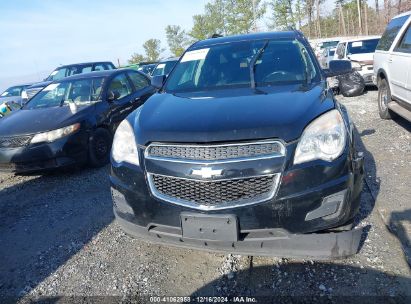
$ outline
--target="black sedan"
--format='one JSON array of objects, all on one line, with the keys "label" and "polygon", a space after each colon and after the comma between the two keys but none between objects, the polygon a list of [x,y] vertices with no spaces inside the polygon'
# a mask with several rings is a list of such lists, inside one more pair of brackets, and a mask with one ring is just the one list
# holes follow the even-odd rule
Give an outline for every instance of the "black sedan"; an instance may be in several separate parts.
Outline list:
[{"label": "black sedan", "polygon": [[0,171],[24,172],[40,170],[87,163],[95,167],[102,166],[108,162],[113,135],[118,124],[131,112],[145,102],[156,90],[151,86],[149,78],[142,73],[129,69],[96,72],[78,75],[66,78],[60,81],[50,84],[13,115],[0,119]]}]

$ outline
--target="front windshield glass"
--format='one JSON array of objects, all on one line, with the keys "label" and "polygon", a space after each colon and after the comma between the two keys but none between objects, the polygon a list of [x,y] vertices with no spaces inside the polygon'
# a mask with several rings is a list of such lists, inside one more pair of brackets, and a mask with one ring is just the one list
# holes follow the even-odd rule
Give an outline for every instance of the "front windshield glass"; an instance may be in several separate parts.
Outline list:
[{"label": "front windshield glass", "polygon": [[104,78],[93,78],[89,79],[83,79],[70,81],[66,81],[51,84],[45,88],[31,99],[23,108],[28,110],[62,106],[66,106],[73,102],[76,106],[89,105],[97,101],[101,100],[101,94]]},{"label": "front windshield glass", "polygon": [[379,39],[369,39],[371,40],[366,40],[350,42],[348,43],[347,54],[356,54],[373,53],[375,52]]},{"label": "front windshield glass", "polygon": [[9,88],[0,95],[0,97],[16,97],[21,96],[22,91],[24,87],[25,86],[14,86]]},{"label": "front windshield glass", "polygon": [[178,61],[166,61],[168,62],[159,63],[156,67],[152,73],[152,76],[157,76],[168,75],[171,71],[177,62]]},{"label": "front windshield glass", "polygon": [[339,41],[325,41],[327,42],[323,42],[321,46],[321,48],[337,47],[336,46],[338,45]]},{"label": "front windshield glass", "polygon": [[214,45],[207,48],[192,50],[186,53],[170,75],[165,88],[166,92],[186,92],[251,86],[250,65],[259,50],[266,46],[255,63],[255,86],[268,86],[282,84],[305,83],[319,77],[317,70],[306,48],[297,40],[270,40],[267,45],[265,40],[256,40]]}]

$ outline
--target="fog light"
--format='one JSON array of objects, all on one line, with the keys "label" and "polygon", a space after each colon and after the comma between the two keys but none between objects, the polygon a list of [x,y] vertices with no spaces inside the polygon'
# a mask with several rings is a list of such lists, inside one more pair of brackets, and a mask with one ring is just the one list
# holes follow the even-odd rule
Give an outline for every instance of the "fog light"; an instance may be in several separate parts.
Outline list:
[{"label": "fog light", "polygon": [[346,196],[347,190],[343,190],[343,191],[333,194],[324,198],[321,204],[321,206],[314,210],[307,213],[305,220],[308,221],[319,218],[322,218],[326,220],[332,219],[337,217],[340,215]]}]

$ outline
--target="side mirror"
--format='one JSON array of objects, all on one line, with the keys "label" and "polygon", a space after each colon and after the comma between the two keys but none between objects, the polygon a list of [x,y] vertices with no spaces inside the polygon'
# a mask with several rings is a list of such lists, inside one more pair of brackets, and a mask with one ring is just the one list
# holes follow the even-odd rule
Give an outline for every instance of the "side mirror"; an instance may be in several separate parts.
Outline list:
[{"label": "side mirror", "polygon": [[156,76],[152,77],[151,82],[151,84],[154,88],[159,89],[162,87],[165,81],[166,77],[165,75],[160,75],[162,76]]},{"label": "side mirror", "polygon": [[107,100],[110,102],[112,102],[116,100],[120,97],[120,93],[117,91],[110,91],[112,90],[108,91],[108,95]]},{"label": "side mirror", "polygon": [[329,63],[329,68],[324,70],[326,77],[332,77],[351,73],[352,71],[351,61],[347,60],[331,60]]}]

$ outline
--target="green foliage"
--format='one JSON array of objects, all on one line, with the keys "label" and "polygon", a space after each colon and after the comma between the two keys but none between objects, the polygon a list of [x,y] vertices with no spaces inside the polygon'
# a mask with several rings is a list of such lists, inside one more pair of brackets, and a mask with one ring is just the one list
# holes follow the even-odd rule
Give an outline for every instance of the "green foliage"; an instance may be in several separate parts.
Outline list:
[{"label": "green foliage", "polygon": [[272,18],[271,16],[272,23],[268,26],[272,29],[285,29],[287,28],[295,25],[295,22],[294,17],[292,11],[292,1],[290,0],[277,0],[275,1],[271,1],[269,4],[271,8],[272,12]]},{"label": "green foliage", "polygon": [[143,45],[144,51],[145,49],[146,59],[147,61],[151,61],[153,62],[158,61],[162,58],[160,58],[161,53],[166,49],[161,48],[161,41],[158,39],[148,39]]},{"label": "green foliage", "polygon": [[161,60],[160,55],[165,50],[161,48],[161,41],[157,39],[148,39],[143,45],[143,47],[145,51],[145,56],[142,56],[144,55],[138,53],[134,53],[128,61],[129,64],[137,64],[144,61],[151,61],[153,62]]},{"label": "green foliage", "polygon": [[183,53],[188,43],[187,37],[185,32],[180,26],[176,25],[168,25],[165,30],[166,32],[167,42],[170,50],[173,55],[178,57],[179,56]]},{"label": "green foliage", "polygon": [[129,64],[137,64],[143,61],[145,61],[145,57],[143,55],[136,53],[134,53],[128,61]]},{"label": "green foliage", "polygon": [[227,0],[226,3],[226,25],[225,27],[228,34],[239,34],[248,33],[255,29],[254,16],[258,20],[262,18],[266,11],[266,7],[265,3],[260,0],[254,0],[255,8],[255,13],[253,7],[253,1],[247,0]]},{"label": "green foliage", "polygon": [[201,40],[205,39],[211,36],[212,34],[210,36],[210,31],[208,27],[207,17],[204,15],[194,15],[193,18],[193,27],[189,33],[188,34],[194,41]]},{"label": "green foliage", "polygon": [[208,38],[214,34],[231,35],[251,32],[255,28],[254,19],[254,14],[257,21],[262,18],[266,11],[266,4],[261,0],[254,0],[255,6],[255,14],[253,8],[253,1],[249,0],[213,0],[205,5],[204,14],[193,16],[193,27],[189,34],[194,40],[200,40]]}]

